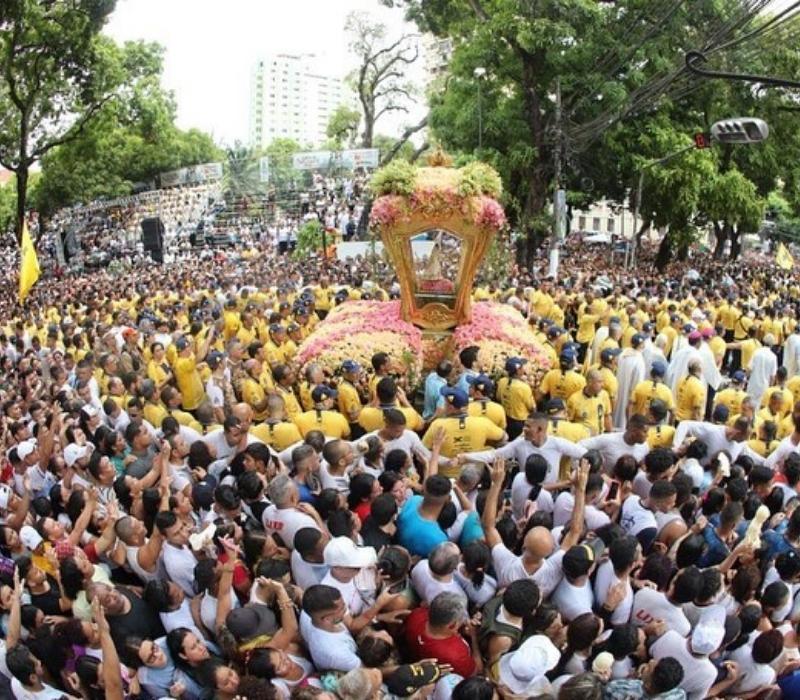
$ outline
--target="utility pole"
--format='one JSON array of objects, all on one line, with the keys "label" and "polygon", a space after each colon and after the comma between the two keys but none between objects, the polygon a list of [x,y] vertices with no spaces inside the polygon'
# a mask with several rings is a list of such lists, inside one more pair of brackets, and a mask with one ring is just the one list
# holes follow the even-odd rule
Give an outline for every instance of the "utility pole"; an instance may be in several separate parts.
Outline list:
[{"label": "utility pole", "polygon": [[561,87],[560,78],[557,78],[556,85],[555,112],[555,129],[556,133],[554,153],[554,175],[555,187],[553,205],[553,228],[550,247],[548,276],[556,279],[558,275],[560,248],[566,233],[566,192],[562,187],[562,169],[563,145]]},{"label": "utility pole", "polygon": [[475,68],[473,73],[477,81],[478,85],[477,103],[478,109],[478,151],[482,150],[483,123],[482,122],[482,80],[486,73],[486,69],[480,66]]}]

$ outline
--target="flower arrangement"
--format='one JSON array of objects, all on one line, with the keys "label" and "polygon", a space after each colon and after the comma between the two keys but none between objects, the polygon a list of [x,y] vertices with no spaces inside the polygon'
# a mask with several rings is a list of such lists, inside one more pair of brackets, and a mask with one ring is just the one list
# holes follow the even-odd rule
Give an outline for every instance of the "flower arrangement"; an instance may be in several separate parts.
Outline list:
[{"label": "flower arrangement", "polygon": [[371,368],[371,358],[376,352],[389,351],[395,360],[395,372],[407,375],[410,381],[417,381],[422,371],[422,334],[420,330],[400,317],[400,302],[354,301],[337,306],[300,346],[296,357],[301,369],[313,362],[318,363],[331,374],[337,372],[345,360],[353,359],[367,369]]},{"label": "flower arrangement", "polygon": [[461,178],[458,187],[459,194],[464,197],[482,194],[495,199],[499,198],[502,192],[502,183],[500,175],[490,166],[477,160],[466,165],[460,169]]},{"label": "flower arrangement", "polygon": [[493,302],[481,302],[474,305],[472,311],[472,320],[468,323],[457,327],[453,335],[453,347],[456,354],[465,348],[474,345],[479,347],[479,361],[486,372],[496,380],[505,373],[505,361],[510,357],[520,357],[528,360],[528,380],[532,383],[538,382],[545,371],[550,368],[548,359],[522,315],[511,306]]}]

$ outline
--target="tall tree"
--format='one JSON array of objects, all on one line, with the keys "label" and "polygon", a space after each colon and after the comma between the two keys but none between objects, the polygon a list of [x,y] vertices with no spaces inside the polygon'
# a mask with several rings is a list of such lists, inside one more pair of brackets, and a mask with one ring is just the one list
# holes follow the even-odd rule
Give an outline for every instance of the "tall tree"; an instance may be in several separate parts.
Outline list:
[{"label": "tall tree", "polygon": [[68,143],[78,137],[107,104],[119,94],[122,88],[137,76],[140,66],[136,64],[137,52],[128,52],[100,33],[115,5],[115,0],[4,0],[0,5],[0,163],[16,174],[16,223],[18,231],[25,213],[30,167],[57,146]]}]

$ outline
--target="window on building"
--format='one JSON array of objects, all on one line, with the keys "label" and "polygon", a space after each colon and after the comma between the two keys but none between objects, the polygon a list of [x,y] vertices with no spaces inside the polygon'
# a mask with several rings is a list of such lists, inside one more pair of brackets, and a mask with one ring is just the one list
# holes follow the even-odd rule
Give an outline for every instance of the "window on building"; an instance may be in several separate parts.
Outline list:
[{"label": "window on building", "polygon": [[614,233],[615,231],[615,219],[611,218],[610,217],[607,221],[607,232],[610,233]]},{"label": "window on building", "polygon": [[598,217],[593,217],[593,225],[592,230],[596,231],[600,231],[601,229],[601,219]]},{"label": "window on building", "polygon": [[583,231],[586,230],[586,225],[587,221],[585,216],[580,216],[578,226],[579,230]]}]

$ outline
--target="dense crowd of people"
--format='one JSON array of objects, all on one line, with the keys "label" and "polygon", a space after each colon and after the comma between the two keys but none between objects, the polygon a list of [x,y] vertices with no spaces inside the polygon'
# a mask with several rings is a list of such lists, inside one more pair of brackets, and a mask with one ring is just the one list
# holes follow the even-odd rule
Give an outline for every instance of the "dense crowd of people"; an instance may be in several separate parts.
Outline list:
[{"label": "dense crowd of people", "polygon": [[[296,362],[297,348],[334,307],[353,299],[391,299],[399,293],[393,269],[383,262],[302,260],[283,255],[279,225],[233,252],[190,252],[165,266],[43,277],[22,308],[7,293],[0,302],[0,438],[4,455],[0,482],[0,694],[18,698],[338,698],[342,700],[400,697],[470,700],[545,698],[593,700],[800,697],[800,508],[800,334],[797,277],[756,258],[725,266],[700,259],[651,274],[646,267],[626,273],[590,256],[571,257],[558,281],[545,278],[540,270],[480,271],[473,298],[513,305],[537,335],[551,364],[539,382],[527,357],[509,357],[502,376],[488,376],[472,346],[433,367],[420,386],[410,386],[391,347],[374,355],[368,368],[346,359],[335,374]],[[345,234],[359,216],[357,191],[321,183],[320,196],[302,215],[322,215]]]}]

